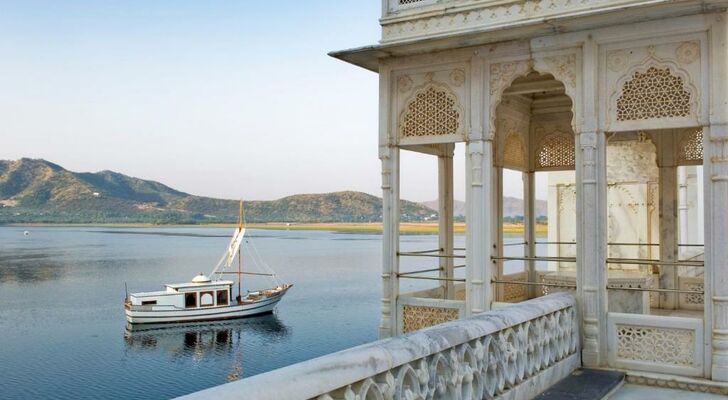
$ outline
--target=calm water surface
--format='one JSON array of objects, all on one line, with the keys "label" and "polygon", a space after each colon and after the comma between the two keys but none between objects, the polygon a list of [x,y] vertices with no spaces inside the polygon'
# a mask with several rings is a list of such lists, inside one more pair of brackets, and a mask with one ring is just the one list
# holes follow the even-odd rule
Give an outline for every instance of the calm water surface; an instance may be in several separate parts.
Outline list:
[{"label": "calm water surface", "polygon": [[[380,305],[381,235],[309,231],[249,231],[249,236],[263,259],[276,270],[283,281],[295,284],[272,315],[221,323],[168,326],[162,329],[127,331],[123,312],[124,284],[132,291],[159,290],[164,283],[186,282],[199,272],[208,273],[227,245],[232,229],[206,228],[34,228],[0,227],[0,399],[43,398],[74,399],[157,399],[174,397],[376,340]],[[431,235],[402,237],[402,251],[437,248],[437,236]],[[403,259],[403,270],[433,267],[436,259]],[[433,281],[411,280],[402,282],[402,292],[436,285]],[[263,280],[247,280],[245,289],[254,289],[269,284]],[[456,236],[456,247],[464,247],[464,236]],[[28,237],[22,234],[27,228],[31,233]]]}]

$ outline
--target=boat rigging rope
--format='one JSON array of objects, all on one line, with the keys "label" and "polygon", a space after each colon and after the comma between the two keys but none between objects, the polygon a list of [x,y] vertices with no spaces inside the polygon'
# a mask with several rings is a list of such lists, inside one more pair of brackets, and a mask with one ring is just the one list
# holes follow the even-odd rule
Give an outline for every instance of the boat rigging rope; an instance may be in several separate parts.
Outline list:
[{"label": "boat rigging rope", "polygon": [[276,284],[280,286],[281,284],[275,272],[263,259],[260,255],[255,245],[250,240],[245,240],[244,244],[250,255],[252,260],[256,267],[262,268],[265,272],[270,273],[272,278]]},{"label": "boat rigging rope", "polygon": [[[263,270],[263,272],[268,273],[277,286],[282,286],[281,282],[278,278],[276,273],[263,259],[254,244],[249,238],[244,238],[240,246],[245,246],[245,254],[250,254],[250,259],[252,260],[252,264],[259,270]],[[231,267],[224,264],[225,260],[228,255],[227,250],[218,262],[210,275],[211,276],[217,274],[218,279],[221,279],[225,270]]]}]

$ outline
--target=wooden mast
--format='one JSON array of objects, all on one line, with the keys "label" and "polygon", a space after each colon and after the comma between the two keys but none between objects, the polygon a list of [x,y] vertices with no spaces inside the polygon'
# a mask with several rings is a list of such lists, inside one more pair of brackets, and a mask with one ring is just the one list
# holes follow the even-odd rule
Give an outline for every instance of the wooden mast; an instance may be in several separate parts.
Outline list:
[{"label": "wooden mast", "polygon": [[[241,287],[242,271],[242,266],[241,247],[242,243],[238,248],[238,298],[242,299]],[[239,209],[239,223],[238,228],[241,233],[244,228],[243,200],[241,198]]]}]

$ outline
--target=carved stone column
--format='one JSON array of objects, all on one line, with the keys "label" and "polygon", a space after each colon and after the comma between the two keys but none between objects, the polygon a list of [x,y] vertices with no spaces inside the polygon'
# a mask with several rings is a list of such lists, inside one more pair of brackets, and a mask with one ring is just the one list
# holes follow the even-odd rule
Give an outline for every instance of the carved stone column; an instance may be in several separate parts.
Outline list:
[{"label": "carved stone column", "polygon": [[583,344],[582,361],[586,367],[596,367],[606,364],[607,346],[606,318],[607,314],[607,293],[606,289],[607,279],[606,254],[607,221],[606,200],[606,140],[604,132],[583,132],[577,135],[576,169],[577,203],[577,293],[583,325]]},{"label": "carved stone column", "polygon": [[[452,255],[454,251],[453,210],[454,197],[453,186],[453,164],[454,144],[442,145],[445,148],[444,153],[438,156],[438,185],[439,245],[441,255]],[[454,263],[452,258],[439,258],[440,277],[450,279],[454,278]],[[446,299],[454,299],[455,293],[453,281],[441,281],[441,286],[443,289],[443,297]]]},{"label": "carved stone column", "polygon": [[[492,185],[489,192],[491,196],[490,216],[491,242],[490,250],[491,252],[490,256],[495,257],[503,257],[503,167],[492,167],[492,175],[491,173]],[[504,271],[503,268],[503,260],[499,259],[495,260],[491,259],[490,262],[492,276],[498,280],[503,280]],[[505,284],[493,284],[494,291],[493,296],[493,301],[504,301],[505,295]]]},{"label": "carved stone column", "polygon": [[728,381],[728,187],[728,77],[725,72],[728,68],[728,13],[716,14],[710,33],[711,71],[710,81],[711,109],[709,127],[704,127],[703,138],[705,225],[705,285],[704,305],[706,330],[711,333],[705,339],[711,344],[710,359],[706,360],[706,365],[711,365],[710,375],[714,381]]},{"label": "carved stone column", "polygon": [[489,310],[492,300],[492,287],[490,281],[492,274],[491,259],[491,193],[493,156],[492,143],[486,140],[471,140],[467,146],[466,174],[467,188],[467,212],[466,259],[467,268],[466,299],[466,314],[471,315]]},{"label": "carved stone column", "polygon": [[705,164],[708,169],[705,175],[705,193],[709,218],[706,218],[706,252],[705,256],[706,282],[706,307],[709,300],[712,299],[712,379],[719,381],[728,381],[728,210],[726,206],[728,202],[728,125],[712,125],[704,134],[706,146],[704,156],[708,160]]},{"label": "carved stone column", "polygon": [[399,292],[399,262],[398,258],[399,246],[399,221],[400,217],[399,202],[399,149],[394,146],[382,146],[379,155],[382,165],[382,180],[383,202],[382,214],[383,222],[383,233],[382,240],[383,244],[382,259],[382,300],[381,319],[379,331],[380,339],[396,335],[399,329],[397,320],[396,303]]},{"label": "carved stone column", "polygon": [[[678,258],[677,197],[677,168],[674,161],[674,147],[676,132],[665,132],[659,143],[660,147],[659,152],[659,211],[660,261],[669,263],[676,262]],[[659,269],[660,273],[660,288],[669,289],[678,288],[678,268],[673,265],[661,265]],[[664,309],[676,309],[678,305],[678,296],[674,293],[661,293],[659,305]]]},{"label": "carved stone column", "polygon": [[[527,257],[536,257],[536,221],[535,196],[535,173],[531,171],[522,173],[523,180],[524,196],[524,237],[526,244],[524,254]],[[527,267],[528,277],[528,282],[538,282],[538,277],[535,261],[531,260],[525,263]],[[538,286],[528,286],[529,298],[533,298],[538,297]]]}]

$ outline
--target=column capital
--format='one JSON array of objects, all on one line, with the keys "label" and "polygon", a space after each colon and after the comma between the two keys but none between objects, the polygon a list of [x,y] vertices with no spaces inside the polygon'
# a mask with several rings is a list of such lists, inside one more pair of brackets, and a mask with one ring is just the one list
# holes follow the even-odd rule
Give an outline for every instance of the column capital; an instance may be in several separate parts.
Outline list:
[{"label": "column capital", "polygon": [[709,132],[708,139],[711,141],[721,141],[728,140],[728,124],[724,123],[718,123],[712,124],[703,128],[709,128]]},{"label": "column capital", "polygon": [[604,132],[593,130],[591,131],[585,131],[577,132],[576,135],[579,139],[579,143],[581,147],[591,147],[596,148],[598,141],[598,136]]},{"label": "column capital", "polygon": [[478,139],[480,140],[475,140],[467,142],[467,147],[466,151],[468,155],[481,155],[485,154],[486,146],[491,145],[491,140],[487,139]]},{"label": "column capital", "polygon": [[483,127],[479,124],[474,124],[470,127],[469,140],[472,141],[483,140]]},{"label": "column capital", "polygon": [[392,155],[392,151],[397,147],[390,145],[380,145],[379,148],[378,152],[379,156],[379,159],[383,161],[391,159]]}]

